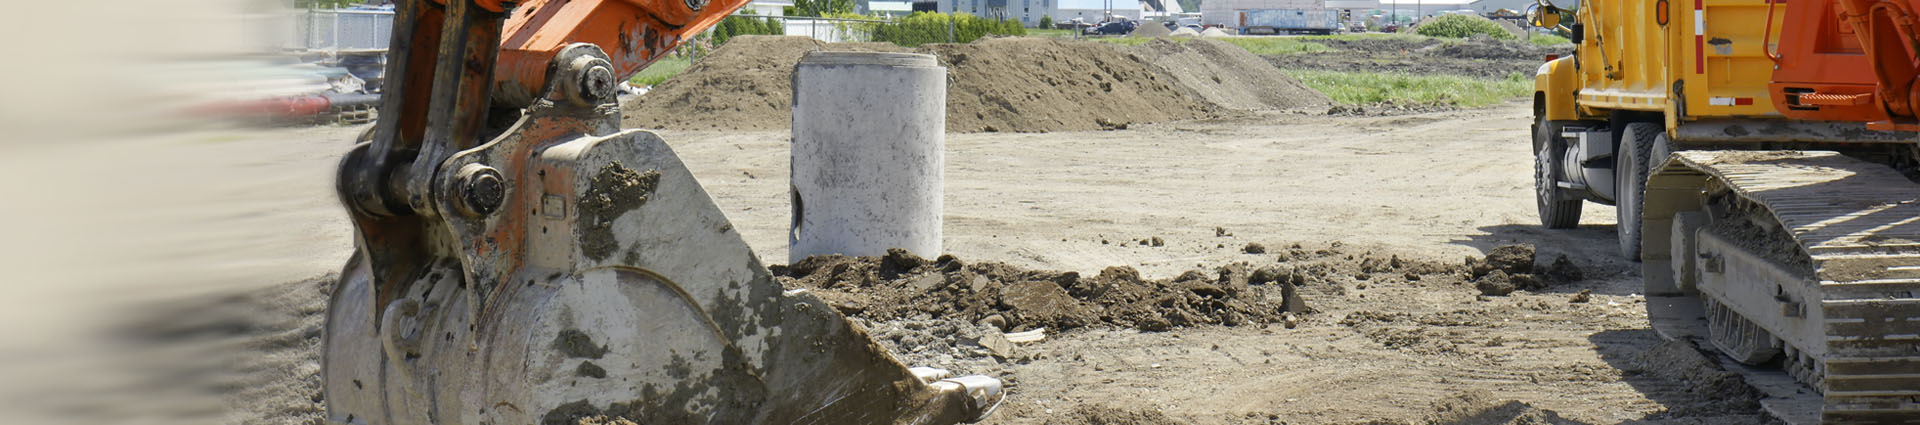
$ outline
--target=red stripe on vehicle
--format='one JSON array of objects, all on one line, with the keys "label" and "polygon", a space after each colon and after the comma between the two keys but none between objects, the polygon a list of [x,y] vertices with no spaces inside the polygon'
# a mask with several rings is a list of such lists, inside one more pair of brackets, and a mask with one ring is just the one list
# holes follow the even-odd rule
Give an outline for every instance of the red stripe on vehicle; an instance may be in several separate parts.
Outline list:
[{"label": "red stripe on vehicle", "polygon": [[1736,97],[1735,100],[1735,106],[1747,106],[1753,104],[1753,98],[1747,97]]},{"label": "red stripe on vehicle", "polygon": [[1695,42],[1696,74],[1704,74],[1705,52],[1705,40],[1703,35],[1695,35]]}]

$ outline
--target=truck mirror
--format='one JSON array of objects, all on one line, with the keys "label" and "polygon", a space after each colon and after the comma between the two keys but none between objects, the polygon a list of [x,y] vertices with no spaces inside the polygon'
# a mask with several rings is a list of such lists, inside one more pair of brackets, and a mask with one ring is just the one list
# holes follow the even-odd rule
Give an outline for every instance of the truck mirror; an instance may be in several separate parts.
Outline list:
[{"label": "truck mirror", "polygon": [[1528,7],[1527,13],[1529,22],[1532,26],[1551,29],[1559,26],[1561,19],[1561,10],[1549,4],[1537,3]]}]

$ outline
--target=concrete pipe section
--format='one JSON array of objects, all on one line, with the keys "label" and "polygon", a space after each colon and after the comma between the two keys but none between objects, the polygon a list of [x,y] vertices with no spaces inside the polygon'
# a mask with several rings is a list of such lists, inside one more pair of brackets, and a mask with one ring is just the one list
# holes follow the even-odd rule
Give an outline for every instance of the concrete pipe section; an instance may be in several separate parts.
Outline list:
[{"label": "concrete pipe section", "polygon": [[883,255],[889,248],[902,248],[927,258],[941,254],[946,83],[946,71],[931,54],[815,51],[805,56],[795,69],[791,161],[793,222],[789,235],[790,262],[817,255],[838,254],[857,256]]}]

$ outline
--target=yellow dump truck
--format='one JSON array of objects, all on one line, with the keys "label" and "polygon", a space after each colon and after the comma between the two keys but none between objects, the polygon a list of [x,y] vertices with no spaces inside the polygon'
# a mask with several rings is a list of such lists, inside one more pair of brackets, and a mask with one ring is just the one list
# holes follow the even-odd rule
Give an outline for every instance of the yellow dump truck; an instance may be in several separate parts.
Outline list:
[{"label": "yellow dump truck", "polygon": [[1544,227],[1576,228],[1586,201],[1615,206],[1619,246],[1628,259],[1641,261],[1650,320],[1663,337],[1696,341],[1727,356],[1729,365],[1770,395],[1767,408],[1792,423],[1920,423],[1920,223],[1920,186],[1908,178],[1920,170],[1906,88],[1884,89],[1914,66],[1912,52],[1876,49],[1871,36],[1884,34],[1908,3],[1880,1],[1622,0],[1584,0],[1572,11],[1541,2],[1529,13],[1534,25],[1568,32],[1578,48],[1575,55],[1550,59],[1537,69],[1533,99],[1536,202]]}]

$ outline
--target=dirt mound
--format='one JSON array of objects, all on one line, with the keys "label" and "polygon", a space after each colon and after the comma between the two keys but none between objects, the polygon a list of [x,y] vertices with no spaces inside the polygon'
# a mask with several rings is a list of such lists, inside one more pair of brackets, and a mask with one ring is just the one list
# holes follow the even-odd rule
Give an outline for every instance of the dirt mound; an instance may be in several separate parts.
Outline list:
[{"label": "dirt mound", "polygon": [[1155,22],[1143,22],[1133,31],[1129,33],[1129,37],[1164,37],[1169,35],[1173,32],[1162,24]]},{"label": "dirt mound", "polygon": [[1283,322],[1287,316],[1312,312],[1308,300],[1303,299],[1298,288],[1311,288],[1315,293],[1339,295],[1375,282],[1401,281],[1432,285],[1463,285],[1481,276],[1474,270],[1526,276],[1534,270],[1531,246],[1500,247],[1486,258],[1471,258],[1467,263],[1447,264],[1403,259],[1398,256],[1351,252],[1337,244],[1325,249],[1307,249],[1297,245],[1271,251],[1266,264],[1241,262],[1208,269],[1193,269],[1171,279],[1144,279],[1132,267],[1110,267],[1091,277],[1079,273],[1023,269],[1000,263],[968,263],[948,255],[930,261],[896,249],[881,257],[818,256],[787,266],[773,266],[772,270],[788,289],[808,289],[848,316],[874,321],[911,320],[942,320],[991,324],[1007,332],[1044,328],[1057,331],[1093,326],[1109,326],[1154,331],[1201,325],[1235,325]]},{"label": "dirt mound", "polygon": [[1183,120],[1212,116],[1216,108],[1188,95],[1144,59],[1104,44],[1044,38],[997,38],[966,44],[940,44],[925,46],[924,52],[936,54],[949,71],[951,84],[948,96],[948,132],[1033,132],[1122,129],[1134,124]]},{"label": "dirt mound", "polygon": [[1202,36],[1211,38],[1232,36],[1233,34],[1220,28],[1214,27],[1216,28],[1209,28],[1202,32],[1201,33]]},{"label": "dirt mound", "polygon": [[1332,103],[1329,98],[1286,75],[1259,57],[1241,48],[1220,41],[1203,39],[1179,41],[1157,39],[1128,50],[1167,70],[1175,80],[1201,98],[1227,108],[1240,110],[1283,109],[1307,107],[1323,108]]},{"label": "dirt mound", "polygon": [[791,74],[794,66],[806,52],[822,49],[826,44],[808,37],[788,36],[742,36],[732,39],[706,57],[700,59],[684,72],[654,87],[650,92],[623,106],[623,128],[662,128],[686,130],[778,130],[791,128]]},{"label": "dirt mound", "polygon": [[1293,283],[1305,281],[1296,271],[1254,270],[1243,264],[1224,266],[1211,271],[1192,271],[1170,280],[1143,279],[1132,267],[1111,267],[1090,278],[1071,272],[1026,270],[995,262],[969,264],[949,255],[930,262],[898,249],[882,257],[819,256],[788,266],[774,267],[774,272],[789,289],[809,289],[846,315],[875,320],[927,318],[1003,324],[1007,332],[1042,328],[1057,331],[1096,325],[1107,325],[1153,331],[1208,324],[1235,325],[1280,322],[1289,304],[1300,306]]},{"label": "dirt mound", "polygon": [[1174,37],[1200,37],[1201,33],[1200,32],[1188,27],[1183,27],[1177,30],[1173,31],[1168,35]]},{"label": "dirt mound", "polygon": [[801,57],[810,50],[919,52],[937,55],[949,71],[948,132],[1035,132],[1120,129],[1135,124],[1212,117],[1219,108],[1189,96],[1146,60],[1104,44],[1040,38],[993,38],[969,44],[935,44],[912,50],[881,43],[822,43],[807,37],[747,36],[737,37],[684,72],[626,105],[625,126],[632,128],[662,128],[684,130],[777,130],[791,128],[791,71]]}]

